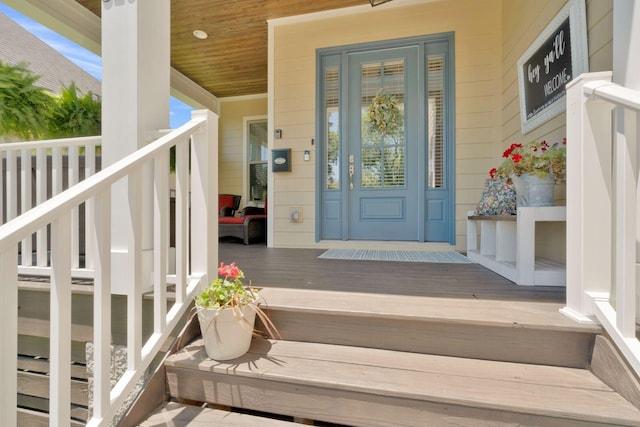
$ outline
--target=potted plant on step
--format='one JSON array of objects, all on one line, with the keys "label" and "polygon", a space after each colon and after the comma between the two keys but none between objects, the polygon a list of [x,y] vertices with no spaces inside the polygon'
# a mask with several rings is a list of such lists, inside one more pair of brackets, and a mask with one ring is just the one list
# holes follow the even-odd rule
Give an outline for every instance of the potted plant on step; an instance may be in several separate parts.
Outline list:
[{"label": "potted plant on step", "polygon": [[234,262],[229,265],[221,263],[217,273],[219,277],[214,280],[201,292],[196,297],[195,304],[206,352],[209,358],[216,360],[227,360],[239,357],[246,353],[249,349],[254,331],[255,317],[259,316],[270,335],[278,334],[276,329],[263,311],[259,307],[259,296],[257,290],[243,283],[244,274]]}]

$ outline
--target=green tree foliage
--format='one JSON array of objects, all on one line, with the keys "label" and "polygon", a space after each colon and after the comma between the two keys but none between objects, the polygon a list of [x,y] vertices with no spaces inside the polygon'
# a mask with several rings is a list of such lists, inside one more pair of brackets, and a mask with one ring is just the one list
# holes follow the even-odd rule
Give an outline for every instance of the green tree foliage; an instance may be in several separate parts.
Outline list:
[{"label": "green tree foliage", "polygon": [[47,137],[54,138],[92,136],[101,134],[101,103],[96,95],[90,91],[83,95],[74,82],[68,87],[63,87],[61,93],[52,104],[47,125]]},{"label": "green tree foliage", "polygon": [[0,135],[11,136],[26,140],[41,138],[46,132],[48,114],[51,108],[52,98],[45,89],[35,85],[39,77],[32,74],[23,64],[13,65],[0,61]]},{"label": "green tree foliage", "polygon": [[101,135],[101,103],[98,96],[90,91],[83,95],[73,82],[67,87],[63,86],[60,95],[52,95],[45,89],[36,85],[40,77],[33,74],[24,64],[13,65],[0,61],[0,137],[7,139],[34,140],[32,139],[75,137]]}]

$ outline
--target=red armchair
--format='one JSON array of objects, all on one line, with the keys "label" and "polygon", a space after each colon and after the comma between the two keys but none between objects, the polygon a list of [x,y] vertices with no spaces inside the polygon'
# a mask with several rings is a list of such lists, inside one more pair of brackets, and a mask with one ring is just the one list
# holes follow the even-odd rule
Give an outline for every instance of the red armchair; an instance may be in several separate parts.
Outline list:
[{"label": "red armchair", "polygon": [[230,194],[219,194],[218,201],[219,217],[234,216],[240,205],[241,197],[242,196]]},{"label": "red armchair", "polygon": [[263,208],[248,206],[241,211],[239,216],[219,216],[219,237],[234,237],[242,240],[245,245],[255,242],[262,242],[266,241],[266,234],[267,206],[265,201],[265,207]]}]

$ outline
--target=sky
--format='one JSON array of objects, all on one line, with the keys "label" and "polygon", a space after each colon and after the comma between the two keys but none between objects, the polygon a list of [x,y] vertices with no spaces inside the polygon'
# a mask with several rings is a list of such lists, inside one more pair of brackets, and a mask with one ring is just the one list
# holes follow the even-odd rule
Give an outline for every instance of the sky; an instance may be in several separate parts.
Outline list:
[{"label": "sky", "polygon": [[[102,81],[102,67],[101,58],[92,52],[80,46],[31,19],[0,2],[0,13],[4,14],[53,48],[72,62],[100,81]],[[170,98],[170,127],[175,129],[188,121],[190,118],[191,107],[172,97]]]}]

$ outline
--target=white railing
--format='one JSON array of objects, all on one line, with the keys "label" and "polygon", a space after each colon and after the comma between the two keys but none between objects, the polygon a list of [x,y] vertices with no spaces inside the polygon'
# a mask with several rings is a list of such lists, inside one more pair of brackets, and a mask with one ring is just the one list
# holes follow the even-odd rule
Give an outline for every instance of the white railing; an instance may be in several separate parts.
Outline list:
[{"label": "white railing", "polygon": [[570,84],[567,91],[567,305],[562,311],[577,320],[585,322],[594,321],[602,324],[637,374],[640,374],[640,344],[635,325],[640,318],[640,290],[638,270],[640,255],[638,240],[640,229],[640,210],[638,192],[638,156],[640,152],[640,91],[632,90],[611,82],[611,72],[584,74]]},{"label": "white railing", "polygon": [[[194,295],[217,264],[217,224],[215,219],[217,184],[217,116],[207,111],[192,112],[192,120],[183,126],[17,217],[0,227],[0,299],[2,306],[0,313],[0,385],[0,426],[16,426],[18,283],[17,250],[19,243],[47,225],[51,227],[50,257],[51,279],[50,324],[50,362],[49,417],[51,426],[70,425],[71,285],[72,261],[70,256],[72,212],[82,203],[92,201],[93,209],[87,221],[95,256],[93,323],[94,333],[94,370],[93,415],[87,425],[94,426],[108,425],[133,390],[171,332],[188,309]],[[133,227],[127,258],[132,268],[127,294],[127,370],[112,389],[110,382],[111,311],[111,229],[120,225],[111,222],[112,187],[125,179],[130,201],[146,190],[154,193],[152,218],[147,217],[142,221],[142,210],[131,206],[129,213],[133,224],[153,222],[154,231],[153,258],[153,332],[145,343],[142,339],[142,274],[139,261],[141,257],[141,227]],[[169,150],[173,145],[176,150],[176,253],[175,302],[167,309],[167,271],[169,192]],[[153,170],[152,188],[142,188],[142,170],[149,167]]]},{"label": "white railing", "polygon": [[[0,187],[3,191],[0,200],[0,224],[4,224],[69,187],[96,173],[100,166],[96,153],[101,144],[101,136],[0,144]],[[43,275],[50,275],[49,256],[49,238],[46,228],[35,232],[35,238],[29,237],[24,239],[20,246],[19,270],[20,274]],[[92,275],[93,258],[91,252],[84,249],[92,246],[85,238],[89,223],[82,224],[84,216],[80,217],[80,208],[76,206],[71,213],[71,259],[74,277],[88,277]],[[91,207],[89,202],[85,207],[89,216]]]}]

